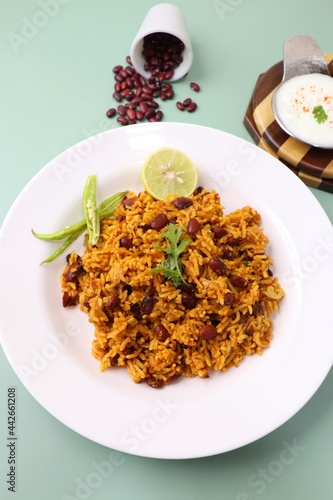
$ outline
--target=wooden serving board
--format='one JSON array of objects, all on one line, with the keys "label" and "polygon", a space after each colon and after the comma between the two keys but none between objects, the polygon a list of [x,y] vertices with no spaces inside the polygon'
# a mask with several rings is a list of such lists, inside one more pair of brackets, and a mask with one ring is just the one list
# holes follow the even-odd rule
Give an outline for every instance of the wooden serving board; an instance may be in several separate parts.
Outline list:
[{"label": "wooden serving board", "polygon": [[[284,161],[289,167],[317,178],[326,179],[333,179],[333,150],[312,147],[290,136],[280,127],[276,121],[273,113],[271,104],[272,96],[278,85],[281,83],[283,75],[283,60],[273,66],[266,72],[260,75],[257,81],[252,97],[250,105],[251,120],[252,125],[248,124],[247,126],[251,127],[255,126],[256,130],[255,134],[259,134],[260,138],[280,160]],[[333,77],[333,55],[325,54],[324,56],[330,73]]]},{"label": "wooden serving board", "polygon": [[276,151],[266,141],[261,134],[253,117],[253,107],[252,105],[253,99],[251,98],[243,121],[244,125],[257,145],[272,155],[284,164],[302,180],[307,186],[319,189],[333,194],[333,179],[317,176],[309,173],[291,164],[285,159],[280,157]]}]

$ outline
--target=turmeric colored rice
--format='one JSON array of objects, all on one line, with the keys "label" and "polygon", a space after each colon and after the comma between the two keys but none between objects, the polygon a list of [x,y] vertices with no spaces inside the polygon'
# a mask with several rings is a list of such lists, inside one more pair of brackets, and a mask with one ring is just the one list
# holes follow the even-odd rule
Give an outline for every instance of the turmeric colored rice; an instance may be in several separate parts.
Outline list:
[{"label": "turmeric colored rice", "polygon": [[[73,252],[67,256],[67,263],[61,278],[64,307],[78,305],[94,326],[94,338],[92,342],[92,354],[100,363],[100,369],[125,367],[135,383],[144,382],[153,387],[160,387],[182,376],[207,378],[212,370],[223,372],[239,365],[246,355],[259,354],[271,344],[273,324],[272,318],[277,311],[284,292],[272,271],[273,261],[267,252],[268,239],[263,232],[260,215],[253,208],[246,206],[226,215],[216,192],[199,188],[189,197],[191,205],[180,210],[173,203],[177,197],[173,195],[162,201],[157,201],[144,191],[138,195],[130,192],[117,209],[114,218],[101,221],[101,235],[96,246],[90,246],[86,237],[84,254],[80,256]],[[167,242],[163,234],[166,228],[153,229],[150,224],[158,214],[165,214],[168,222],[183,229],[181,239],[190,237],[192,241],[180,256],[185,283],[177,286],[160,271],[156,273],[151,270],[165,262],[167,255],[158,246],[166,248]],[[222,273],[213,269],[212,259],[222,261]],[[190,219],[197,219],[196,231],[187,232]]]}]

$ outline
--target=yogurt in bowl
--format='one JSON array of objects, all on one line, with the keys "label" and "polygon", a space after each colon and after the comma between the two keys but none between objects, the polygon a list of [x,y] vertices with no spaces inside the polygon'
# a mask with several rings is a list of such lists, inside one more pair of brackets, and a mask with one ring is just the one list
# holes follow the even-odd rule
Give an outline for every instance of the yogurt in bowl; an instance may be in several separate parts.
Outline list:
[{"label": "yogurt in bowl", "polygon": [[333,77],[319,73],[311,73],[293,77],[281,84],[273,95],[272,104],[273,110],[276,120],[283,130],[297,139],[310,145],[327,149],[333,149]]}]

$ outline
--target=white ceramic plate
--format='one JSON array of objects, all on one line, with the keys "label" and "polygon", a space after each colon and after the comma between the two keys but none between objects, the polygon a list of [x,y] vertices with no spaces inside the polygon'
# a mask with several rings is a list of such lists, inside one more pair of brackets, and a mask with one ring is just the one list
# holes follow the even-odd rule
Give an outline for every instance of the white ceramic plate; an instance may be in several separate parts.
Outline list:
[{"label": "white ceramic plate", "polygon": [[[136,455],[159,458],[196,458],[221,453],[246,445],[269,433],[292,417],[315,394],[333,364],[333,322],[331,292],[331,278],[333,270],[333,231],[330,221],[308,188],[282,164],[252,144],[221,131],[194,125],[167,123],[139,125],[113,130],[90,138],[69,149],[45,166],[29,183],[13,205],[2,227],[0,251],[0,281],[2,290],[0,304],[1,343],[10,363],[26,388],[53,416],[83,436],[111,448]],[[249,204],[261,213],[265,231],[270,240],[269,250],[275,261],[274,270],[287,294],[274,321],[274,340],[262,356],[254,355],[226,373],[215,373],[208,379],[183,379],[160,390],[153,389],[144,384],[134,384],[124,368],[99,373],[99,364],[90,353],[94,329],[79,308],[62,308],[59,280],[65,257],[43,266],[38,263],[55,250],[53,244],[36,240],[31,234],[31,227],[40,232],[50,232],[82,219],[81,198],[86,176],[96,173],[98,177],[98,200],[103,199],[122,189],[141,190],[140,168],[149,153],[162,146],[176,147],[187,153],[197,165],[200,185],[217,189],[227,212]],[[79,253],[82,249],[82,240],[72,245]]]}]

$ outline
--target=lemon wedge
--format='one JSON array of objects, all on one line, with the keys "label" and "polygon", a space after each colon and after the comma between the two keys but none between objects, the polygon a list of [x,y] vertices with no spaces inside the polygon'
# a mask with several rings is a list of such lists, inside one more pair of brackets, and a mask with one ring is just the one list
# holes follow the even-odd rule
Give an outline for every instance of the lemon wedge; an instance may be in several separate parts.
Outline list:
[{"label": "lemon wedge", "polygon": [[146,191],[155,199],[160,200],[171,194],[175,194],[181,196],[188,196],[193,193],[197,185],[198,177],[196,168],[192,160],[183,152],[173,148],[165,147],[157,150],[150,154],[145,161],[143,166],[141,175],[143,184]]}]

